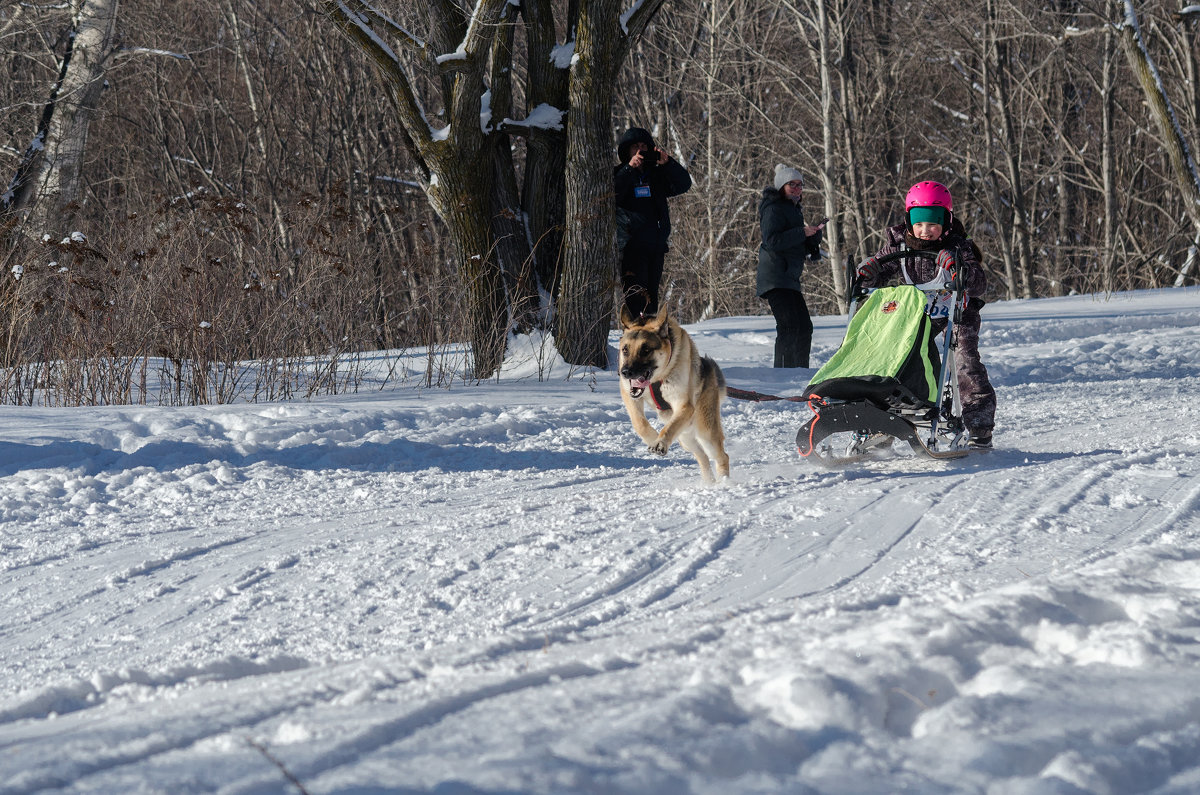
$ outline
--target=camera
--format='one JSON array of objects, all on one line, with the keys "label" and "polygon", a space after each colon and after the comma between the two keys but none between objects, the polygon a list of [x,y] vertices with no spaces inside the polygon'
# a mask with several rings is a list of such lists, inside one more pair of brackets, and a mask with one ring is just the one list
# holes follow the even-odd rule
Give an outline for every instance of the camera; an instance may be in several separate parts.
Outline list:
[{"label": "camera", "polygon": [[650,169],[657,165],[658,159],[658,152],[654,149],[646,149],[641,152],[641,168],[646,169]]}]

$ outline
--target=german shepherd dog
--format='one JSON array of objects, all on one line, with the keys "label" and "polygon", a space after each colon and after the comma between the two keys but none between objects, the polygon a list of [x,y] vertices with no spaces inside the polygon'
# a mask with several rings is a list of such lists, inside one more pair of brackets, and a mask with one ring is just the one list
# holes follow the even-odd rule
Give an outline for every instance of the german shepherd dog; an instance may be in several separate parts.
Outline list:
[{"label": "german shepherd dog", "polygon": [[[705,482],[714,482],[710,458],[715,461],[717,475],[723,478],[729,475],[729,458],[724,449],[724,436],[719,407],[726,394],[726,382],[719,366],[710,358],[701,356],[686,331],[662,308],[654,318],[633,318],[626,306],[622,306],[619,318],[622,335],[619,341],[619,367],[621,396],[635,430],[652,452],[665,456],[672,442],[678,440],[681,446],[695,457]],[[646,418],[645,403],[649,396],[663,425],[657,433]]]}]

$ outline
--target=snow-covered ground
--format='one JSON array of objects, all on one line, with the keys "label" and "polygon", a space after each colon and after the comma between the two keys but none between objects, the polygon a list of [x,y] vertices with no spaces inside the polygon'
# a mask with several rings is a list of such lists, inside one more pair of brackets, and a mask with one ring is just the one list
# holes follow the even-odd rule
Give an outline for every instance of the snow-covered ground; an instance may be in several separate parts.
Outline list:
[{"label": "snow-covered ground", "polygon": [[[948,463],[902,457],[827,472],[797,457],[793,437],[809,411],[801,403],[728,401],[724,413],[734,477],[706,488],[686,453],[653,458],[628,427],[613,372],[536,379],[537,362],[512,360],[499,382],[435,391],[403,386],[318,402],[193,408],[0,409],[0,793],[727,793],[1198,793],[1200,778],[1200,289],[992,304],[984,312],[983,352],[1001,399],[995,451]],[[717,320],[690,327],[701,350],[720,361],[732,386],[795,395],[814,371],[772,371],[773,323],[761,317]],[[819,318],[813,363],[824,362],[840,341],[841,318]]]}]

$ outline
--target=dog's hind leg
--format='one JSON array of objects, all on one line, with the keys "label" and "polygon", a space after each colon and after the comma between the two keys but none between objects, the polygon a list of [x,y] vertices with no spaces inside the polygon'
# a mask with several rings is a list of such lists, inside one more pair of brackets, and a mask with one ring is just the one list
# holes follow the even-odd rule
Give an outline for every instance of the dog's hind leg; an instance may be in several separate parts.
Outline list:
[{"label": "dog's hind leg", "polygon": [[722,478],[728,477],[730,473],[730,466],[729,459],[724,446],[725,438],[720,416],[720,400],[708,401],[698,409],[696,416],[696,439],[706,455],[715,462],[717,475]]},{"label": "dog's hind leg", "polygon": [[712,458],[716,467],[716,473],[719,478],[727,478],[730,474],[730,460],[724,449],[724,443],[723,435],[718,428],[715,438],[700,436],[698,440],[708,457]]},{"label": "dog's hind leg", "polygon": [[[677,439],[680,445],[694,456],[700,468],[703,480],[707,483],[715,483],[709,457],[706,453],[705,447],[693,432],[689,431],[680,434]],[[726,472],[728,467],[726,462]]]}]

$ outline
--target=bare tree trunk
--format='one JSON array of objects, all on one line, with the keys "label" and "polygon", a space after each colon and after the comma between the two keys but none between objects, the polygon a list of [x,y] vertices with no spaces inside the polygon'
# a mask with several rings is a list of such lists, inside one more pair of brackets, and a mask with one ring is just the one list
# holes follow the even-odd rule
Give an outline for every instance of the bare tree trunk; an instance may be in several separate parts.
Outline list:
[{"label": "bare tree trunk", "polygon": [[[486,74],[492,65],[489,58],[501,20],[509,5],[505,0],[481,0],[463,29],[453,4],[440,2],[431,7],[432,39],[443,40],[440,46],[419,40],[362,0],[323,0],[327,15],[380,67],[412,152],[431,173],[426,189],[431,205],[448,226],[458,248],[468,299],[467,335],[473,352],[473,377],[484,379],[497,372],[502,362],[509,324],[503,278],[492,224],[495,174],[481,120]],[[437,134],[399,57],[382,41],[381,34],[389,35],[420,54],[441,76],[442,98],[449,123]]]},{"label": "bare tree trunk", "polygon": [[[1002,229],[1011,227],[1011,213],[1007,210],[1001,196],[997,182],[991,175],[996,174],[995,153],[995,141],[993,105],[993,66],[992,49],[995,45],[991,21],[989,15],[980,66],[982,71],[982,95],[981,100],[985,139],[984,146],[984,181],[988,188],[990,201],[998,228]],[[1017,298],[1017,282],[1015,262],[1010,237],[999,232],[996,237],[1000,245],[1006,280],[1005,298],[1012,299]]]},{"label": "bare tree trunk", "polygon": [[1113,34],[1106,30],[1104,37],[1101,101],[1101,173],[1103,196],[1103,219],[1100,257],[1102,288],[1107,294],[1115,288],[1115,264],[1117,241],[1116,189],[1113,124],[1115,111]]},{"label": "bare tree trunk", "polygon": [[663,0],[645,0],[623,19],[620,0],[592,0],[581,5],[575,38],[575,54],[570,72],[570,113],[567,127],[565,259],[556,310],[555,340],[560,354],[570,364],[600,367],[608,366],[607,340],[612,321],[618,280],[613,177],[611,169],[612,147],[611,132],[613,95],[620,68],[628,52],[630,40],[640,33],[661,7]]},{"label": "bare tree trunk", "polygon": [[[854,239],[858,241],[857,251],[848,250],[846,256],[857,260],[868,256],[867,245],[869,233],[866,221],[866,195],[861,177],[862,157],[859,152],[860,144],[856,103],[859,88],[855,70],[855,53],[843,18],[839,18],[839,26],[842,31],[838,64],[839,89],[842,118],[843,145],[845,157],[846,198],[835,232],[845,237],[847,231],[852,231]],[[839,311],[846,312],[848,308],[847,294],[844,288],[838,295]],[[843,16],[852,13],[851,8],[842,8]],[[843,227],[842,219],[847,219]]]},{"label": "bare tree trunk", "polygon": [[[486,138],[487,158],[493,168],[490,216],[496,239],[497,255],[507,288],[514,327],[524,333],[534,327],[539,303],[539,297],[530,238],[513,161],[512,137],[501,129]],[[507,5],[492,50],[489,80],[492,118],[494,122],[513,116],[512,83],[513,46],[516,6]]]},{"label": "bare tree trunk", "polygon": [[1021,297],[1029,299],[1034,297],[1032,278],[1032,259],[1030,241],[1030,229],[1020,157],[1020,144],[1010,105],[1011,100],[1008,44],[997,40],[994,50],[997,56],[995,64],[997,103],[1004,140],[1005,161],[1011,192],[1012,210],[1011,214],[1012,224],[1011,229],[1014,240]]},{"label": "bare tree trunk", "polygon": [[841,247],[841,221],[837,216],[838,185],[835,175],[836,163],[839,159],[835,141],[837,114],[834,108],[832,62],[828,0],[817,0],[816,2],[822,127],[823,158],[820,174],[824,198],[824,214],[830,220],[824,240],[830,256],[830,270],[835,293],[841,301],[848,294],[847,275]]},{"label": "bare tree trunk", "polygon": [[616,245],[611,168],[611,136],[612,91],[620,61],[612,34],[619,29],[620,0],[593,0],[581,16],[576,33],[575,61],[571,68],[570,95],[571,112],[567,129],[565,266],[560,284],[555,339],[561,354],[568,363],[607,368],[607,338],[613,312],[618,256]]},{"label": "bare tree trunk", "polygon": [[717,77],[720,66],[718,60],[718,36],[714,34],[720,29],[720,20],[716,1],[708,0],[707,5],[708,14],[707,59],[705,71],[705,186],[705,208],[706,222],[704,256],[709,276],[703,283],[708,293],[705,303],[704,318],[711,317],[716,304],[715,286],[716,282],[715,276],[718,262],[715,208],[717,199],[715,177],[717,173],[716,117],[715,96],[717,88]]},{"label": "bare tree trunk", "polygon": [[1149,109],[1163,139],[1163,145],[1168,155],[1177,188],[1183,200],[1184,209],[1195,228],[1200,232],[1200,177],[1156,67],[1141,37],[1132,0],[1116,0],[1119,14],[1124,18],[1119,27],[1122,47],[1143,91]]},{"label": "bare tree trunk", "polygon": [[467,337],[471,345],[474,378],[485,379],[496,373],[502,362],[506,346],[509,321],[502,273],[496,264],[495,241],[490,223],[490,190],[486,184],[491,182],[488,161],[481,157],[445,165],[442,175],[447,184],[483,186],[477,190],[446,191],[431,187],[431,200],[441,216],[445,219],[460,255],[463,280],[469,309]]},{"label": "bare tree trunk", "polygon": [[1175,287],[1183,287],[1186,283],[1188,278],[1196,263],[1198,256],[1200,256],[1200,232],[1197,233],[1196,237],[1189,247],[1183,264],[1173,285]]},{"label": "bare tree trunk", "polygon": [[[1051,171],[1057,207],[1057,228],[1053,245],[1044,247],[1047,256],[1043,260],[1049,271],[1049,296],[1060,296],[1066,294],[1075,274],[1086,268],[1087,257],[1082,255],[1080,243],[1086,216],[1086,201],[1080,187],[1084,181],[1081,168],[1073,159],[1070,141],[1079,137],[1080,128],[1086,123],[1085,102],[1079,81],[1065,68],[1070,58],[1072,43],[1066,40],[1061,48],[1063,57],[1056,72],[1047,83],[1051,92],[1058,100],[1055,105],[1048,105],[1049,112],[1044,114],[1043,122],[1051,133],[1057,133],[1054,149],[1055,168]],[[1055,118],[1049,118],[1056,106],[1058,110]]]},{"label": "bare tree trunk", "polygon": [[89,127],[104,86],[104,70],[112,49],[120,0],[72,0],[72,31],[60,68],[59,78],[43,111],[37,134],[0,204],[4,211],[27,210],[29,223],[36,232],[44,230],[71,204],[80,199],[82,166],[87,147]]},{"label": "bare tree trunk", "polygon": [[[1073,199],[1075,192],[1073,187],[1062,174],[1057,180],[1055,186],[1055,197],[1057,204],[1058,223],[1056,239],[1060,247],[1073,238],[1075,216]],[[1053,270],[1050,281],[1050,296],[1060,296],[1066,293],[1065,286],[1069,270],[1068,265],[1075,258],[1057,248],[1058,254],[1053,260]],[[1059,167],[1066,168],[1061,163]]]},{"label": "bare tree trunk", "polygon": [[[247,58],[242,28],[242,21],[238,12],[238,3],[233,0],[225,0],[224,8],[233,40],[233,45],[237,63],[245,86],[248,105],[253,115],[253,138],[261,160],[264,164],[270,161],[264,126],[265,120],[258,97],[258,90],[255,85],[252,71]],[[268,199],[275,231],[284,250],[290,252],[293,248],[284,219],[284,214],[276,191],[272,190]]]},{"label": "bare tree trunk", "polygon": [[[563,260],[563,240],[565,225],[565,181],[566,155],[565,130],[561,127],[531,127],[526,131],[525,148],[526,155],[523,173],[522,207],[533,253],[538,284],[547,295],[556,297]],[[554,11],[550,0],[524,0],[521,5],[529,51],[527,59],[528,78],[526,82],[527,110],[545,106],[561,110],[568,107],[569,65],[578,11],[568,11],[566,26],[568,41],[559,47],[556,37]]]},{"label": "bare tree trunk", "polygon": [[1196,37],[1192,26],[1200,17],[1200,6],[1190,5],[1188,14],[1177,14],[1180,23],[1179,42],[1181,53],[1177,56],[1184,61],[1184,70],[1188,91],[1186,92],[1187,104],[1184,111],[1190,132],[1195,133],[1200,126],[1200,58],[1198,58]]}]

